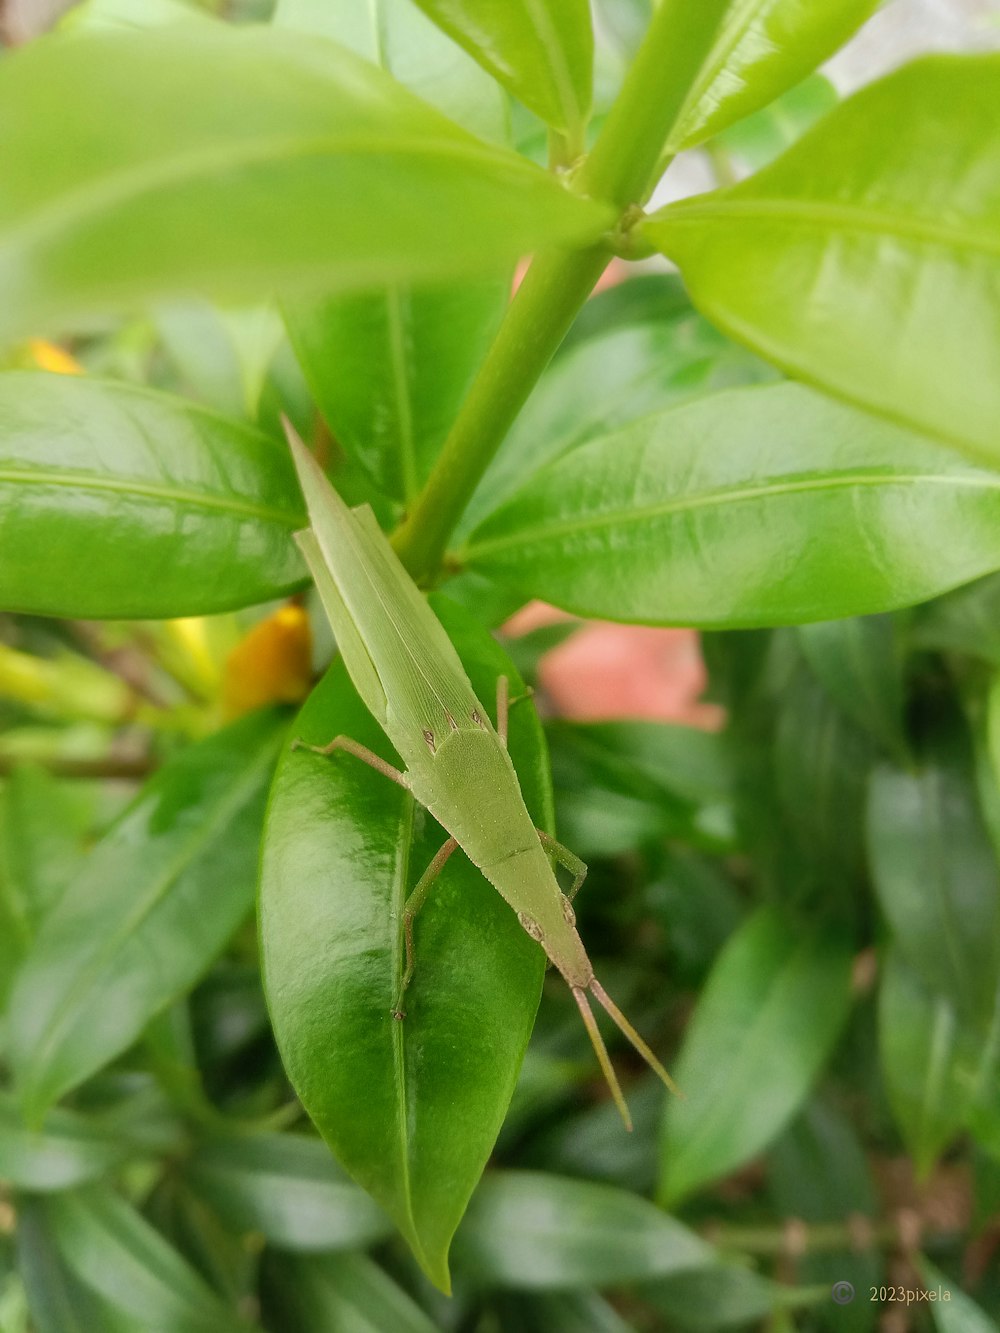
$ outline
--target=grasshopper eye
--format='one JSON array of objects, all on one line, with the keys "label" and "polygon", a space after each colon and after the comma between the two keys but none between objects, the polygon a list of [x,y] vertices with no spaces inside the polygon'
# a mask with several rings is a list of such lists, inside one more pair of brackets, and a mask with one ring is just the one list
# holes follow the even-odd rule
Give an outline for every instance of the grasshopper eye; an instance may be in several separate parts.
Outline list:
[{"label": "grasshopper eye", "polygon": [[422,733],[425,740],[432,754],[436,751],[435,738],[433,733],[431,730],[425,729]]}]

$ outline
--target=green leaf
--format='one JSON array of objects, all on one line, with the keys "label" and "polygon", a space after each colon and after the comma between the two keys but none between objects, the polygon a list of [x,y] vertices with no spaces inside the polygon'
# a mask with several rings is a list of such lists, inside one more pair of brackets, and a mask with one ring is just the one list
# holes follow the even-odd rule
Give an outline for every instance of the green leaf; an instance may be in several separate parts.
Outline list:
[{"label": "green leaf", "polygon": [[131,1321],[102,1302],[69,1271],[59,1255],[43,1203],[39,1200],[22,1199],[18,1201],[16,1241],[18,1273],[24,1285],[33,1328],[38,1333],[117,1333],[144,1333],[138,1321]]},{"label": "green leaf", "polygon": [[582,615],[649,623],[725,627],[785,624],[886,610],[922,600],[1000,566],[1000,479],[942,447],[793,384],[724,392],[648,418],[578,448],[526,481],[522,490],[483,524],[456,556],[475,571]]},{"label": "green leaf", "polygon": [[129,385],[34,372],[0,374],[0,502],[4,516],[5,558],[0,569],[0,602],[10,610],[77,617],[158,617],[201,614],[239,607],[278,596],[303,583],[304,569],[289,536],[303,521],[302,506],[287,451],[257,431],[179,399]]},{"label": "green leaf", "polygon": [[574,1291],[550,1293],[538,1292],[526,1297],[508,1293],[500,1296],[495,1305],[503,1327],[516,1328],[519,1333],[636,1333],[633,1325],[625,1322],[615,1308],[594,1290],[579,1289]]},{"label": "green leaf", "polygon": [[701,994],[675,1067],[675,1077],[686,1099],[672,1099],[667,1107],[662,1152],[661,1198],[670,1207],[702,1185],[733,1171],[769,1144],[802,1105],[834,1045],[850,1006],[851,949],[845,940],[820,925],[808,930],[771,908],[761,908],[728,940]]},{"label": "green leaf", "polygon": [[669,154],[693,146],[770,103],[801,80],[838,49],[863,24],[879,5],[877,0],[731,0],[676,122],[667,146]]},{"label": "green leaf", "polygon": [[372,1260],[361,1254],[339,1254],[311,1258],[283,1256],[268,1263],[268,1276],[275,1306],[280,1315],[282,1329],[289,1314],[296,1333],[388,1333],[434,1333],[435,1325],[413,1300]]},{"label": "green leaf", "polygon": [[930,991],[947,999],[958,1015],[977,1023],[992,1014],[1000,968],[1000,880],[995,853],[978,807],[972,748],[957,718],[950,728],[938,727],[926,740],[917,770],[880,766],[872,777],[868,807],[867,830],[870,864],[875,890],[901,956]]},{"label": "green leaf", "polygon": [[[669,1318],[670,1326],[685,1330],[706,1330],[747,1325],[777,1311],[815,1302],[815,1294],[781,1286],[745,1268],[730,1266],[682,1273],[642,1289],[642,1297]],[[828,1292],[824,1290],[821,1297],[828,1300]]]},{"label": "green leaf", "polygon": [[898,948],[891,948],[884,962],[879,998],[879,1039],[883,1076],[889,1103],[920,1178],[926,1179],[939,1155],[975,1115],[979,1104],[989,1100],[995,1105],[1000,1095],[1000,994],[986,1023],[975,1025],[958,1015],[950,997],[932,992],[906,962]]},{"label": "green leaf", "polygon": [[78,806],[61,784],[42,768],[22,763],[16,766],[0,790],[0,1002],[5,1001],[17,965],[21,962],[41,921],[65,888],[81,856],[83,830]]},{"label": "green leaf", "polygon": [[[391,1013],[403,964],[400,913],[403,899],[447,836],[399,787],[349,755],[326,759],[301,751],[286,751],[275,778],[264,841],[260,904],[264,975],[272,1021],[286,1069],[304,1105],[342,1165],[386,1208],[433,1282],[448,1287],[447,1247],[488,1157],[512,1094],[537,1005],[544,957],[479,872],[460,853],[449,860],[415,926],[416,972],[407,996],[407,1018],[400,1023]],[[345,733],[391,760],[394,753],[337,663],[311,697],[292,730],[316,744]],[[515,695],[521,684],[494,640],[443,598],[433,604],[455,641],[479,698],[493,700],[497,676],[508,673]],[[511,714],[511,750],[529,808],[539,826],[550,826],[548,778],[540,729],[532,710],[520,705]]]},{"label": "green leaf", "polygon": [[964,653],[1000,667],[1000,575],[990,575],[951,593],[918,610],[911,631],[911,640],[914,647],[940,651]]},{"label": "green leaf", "polygon": [[142,1322],[142,1327],[154,1333],[248,1333],[249,1325],[228,1308],[158,1232],[120,1196],[110,1190],[93,1187],[87,1190],[56,1195],[46,1202],[46,1214],[63,1260],[82,1283],[113,1307]]},{"label": "green leaf", "polygon": [[[402,502],[411,502],[424,482],[498,325],[509,295],[511,274],[508,268],[484,281],[416,288],[396,285],[361,294],[287,302],[284,313],[290,337],[318,405],[339,444],[357,458],[380,491]],[[284,0],[274,21],[336,37],[466,128],[499,143],[507,138],[507,101],[495,83],[408,0],[374,0],[359,6],[355,0]]]},{"label": "green leaf", "polygon": [[476,1193],[455,1242],[456,1262],[483,1284],[528,1289],[561,1289],[602,1286],[658,1278],[676,1272],[720,1265],[714,1249],[685,1227],[641,1197],[607,1185],[571,1180],[543,1173],[508,1171],[489,1173]]},{"label": "green leaf", "polygon": [[392,1229],[384,1214],[336,1165],[322,1141],[298,1135],[269,1133],[237,1138],[204,1140],[187,1163],[185,1174],[195,1188],[230,1226],[241,1232],[258,1232],[275,1247],[304,1251],[362,1248],[385,1236]]},{"label": "green leaf", "polygon": [[1000,322],[992,295],[1000,278],[1000,198],[992,187],[1000,162],[999,56],[924,59],[847,100],[769,168],[733,188],[670,205],[642,227],[644,237],[678,263],[696,305],[715,323],[794,375],[842,397],[988,457],[997,457],[996,422],[1000,413]]},{"label": "green leaf", "polygon": [[593,36],[588,0],[485,0],[415,0],[419,7],[511,92],[550,125],[568,135],[575,144],[580,142],[591,104],[593,59]]},{"label": "green leaf", "polygon": [[96,32],[47,36],[4,60],[0,69],[0,115],[5,127],[0,159],[4,193],[0,206],[0,339],[72,324],[159,298],[198,294],[236,299],[338,288],[362,290],[374,284],[491,269],[539,246],[593,241],[609,223],[608,210],[575,196],[530,162],[469,136],[385,75],[343,48],[306,34],[212,24],[176,25],[151,32]]},{"label": "green leaf", "polygon": [[887,616],[823,622],[799,628],[799,643],[812,672],[838,707],[897,759],[905,759],[908,752],[904,723],[903,653],[896,622]]},{"label": "green leaf", "polygon": [[203,22],[209,18],[205,11],[187,0],[85,0],[67,13],[60,26],[65,31],[106,28],[145,29],[176,23]]},{"label": "green leaf", "polygon": [[916,1262],[927,1292],[948,1292],[948,1299],[939,1298],[929,1303],[937,1333],[998,1333],[1000,1325],[959,1288],[955,1287],[949,1278],[924,1257],[919,1257]]},{"label": "green leaf", "polygon": [[255,714],[182,753],[162,768],[94,850],[45,923],[19,975],[9,1005],[9,1053],[27,1117],[37,1119],[48,1105],[128,1048],[151,1018],[198,980],[248,911],[253,900],[257,846],[265,796],[284,722],[270,714]]},{"label": "green leaf", "polygon": [[720,389],[771,378],[771,369],[720,334],[693,310],[674,276],[650,275],[630,280],[589,300],[574,325],[568,342],[541,379],[496,458],[485,473],[459,528],[461,535],[470,532],[523,485],[527,477],[585,443],[652,414]]},{"label": "green leaf", "polygon": [[9,1094],[0,1092],[0,1177],[18,1189],[40,1192],[64,1190],[100,1178],[122,1163],[129,1154],[131,1145],[110,1127],[78,1113],[60,1109],[50,1112],[39,1130],[25,1128],[16,1100]]}]

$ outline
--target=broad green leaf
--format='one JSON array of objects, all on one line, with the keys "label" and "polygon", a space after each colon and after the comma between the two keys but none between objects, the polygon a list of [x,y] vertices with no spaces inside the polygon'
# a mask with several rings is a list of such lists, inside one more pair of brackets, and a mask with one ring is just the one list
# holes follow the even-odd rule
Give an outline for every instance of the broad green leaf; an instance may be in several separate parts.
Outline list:
[{"label": "broad green leaf", "polygon": [[289,537],[303,521],[301,501],[286,450],[257,431],[179,399],[129,385],[33,372],[0,374],[0,501],[2,505],[5,557],[0,568],[0,601],[6,608],[38,614],[108,618],[194,615],[238,607],[279,596],[303,582],[304,568]]},{"label": "broad green leaf", "polygon": [[44,1205],[40,1200],[23,1198],[18,1201],[16,1238],[18,1273],[24,1285],[33,1328],[37,1333],[107,1333],[143,1333],[142,1326],[101,1301],[70,1272],[60,1257]]},{"label": "broad green leaf", "polygon": [[154,1228],[120,1196],[108,1189],[93,1187],[87,1190],[56,1195],[46,1202],[46,1216],[63,1260],[81,1282],[110,1305],[141,1323],[151,1333],[248,1333],[250,1326],[225,1304]]},{"label": "broad green leaf", "polygon": [[835,87],[822,74],[814,74],[769,105],[744,120],[735,123],[706,145],[710,158],[718,168],[720,161],[719,152],[736,157],[751,170],[755,171],[767,165],[795,142],[823,116],[837,105],[839,99]]},{"label": "broad green leaf", "polygon": [[834,394],[990,458],[998,455],[996,423],[1000,413],[1000,324],[995,293],[1000,280],[1000,197],[993,185],[1000,167],[1000,56],[922,59],[846,101],[770,167],[736,187],[676,203],[654,215],[641,229],[646,238],[679,265],[695,303],[709,319],[787,371]]},{"label": "broad green leaf", "polygon": [[782,93],[796,85],[839,48],[862,25],[878,6],[879,0],[731,0],[666,145],[669,154],[693,146],[770,103]]},{"label": "broad green leaf", "polygon": [[593,35],[588,0],[415,0],[419,7],[511,92],[550,125],[568,135],[575,144],[580,143],[591,105],[593,57]]},{"label": "broad green leaf", "polygon": [[[306,1109],[343,1166],[381,1203],[407,1239],[421,1265],[438,1286],[448,1287],[447,1248],[495,1140],[512,1093],[537,1006],[543,958],[507,906],[461,853],[451,857],[415,925],[416,968],[402,1023],[391,1015],[403,963],[400,912],[403,899],[447,836],[401,789],[350,755],[326,759],[300,750],[286,751],[274,782],[264,841],[260,905],[264,976],[272,1022],[286,1069]],[[337,663],[311,697],[292,730],[313,743],[344,733],[391,759],[394,754]],[[497,675],[509,674],[515,695],[520,684],[496,643],[445,599],[433,603],[456,642],[478,696],[491,709]],[[511,715],[511,748],[527,803],[539,826],[550,825],[548,780],[539,726],[532,710],[520,706]]]},{"label": "broad green leaf", "polygon": [[523,485],[526,477],[574,450],[578,446],[652,414],[724,388],[752,383],[772,377],[769,367],[721,335],[693,310],[673,276],[651,275],[628,281],[589,300],[574,326],[570,340],[541,379],[494,462],[488,468],[459,527],[461,535],[470,532]]},{"label": "broad green leaf", "polygon": [[40,1192],[63,1190],[100,1178],[122,1163],[129,1154],[131,1145],[111,1128],[81,1114],[57,1108],[49,1113],[40,1129],[26,1129],[16,1100],[9,1094],[0,1092],[0,1178],[19,1189]]},{"label": "broad green leaf", "polygon": [[974,1116],[978,1102],[1000,1097],[1000,994],[987,1021],[977,1027],[959,1016],[949,997],[932,992],[904,960],[898,948],[892,948],[884,962],[879,1004],[879,1037],[881,1060],[887,1096],[919,1177],[926,1179],[938,1156]]},{"label": "broad green leaf", "polygon": [[[339,444],[357,458],[382,494],[410,503],[423,484],[496,329],[510,291],[510,270],[485,280],[415,288],[398,284],[364,293],[286,302],[284,312],[289,334],[318,405]],[[505,98],[495,83],[408,0],[284,0],[274,21],[337,38],[466,128],[492,141],[505,141],[508,117]]]},{"label": "broad green leaf", "polygon": [[38,926],[67,885],[82,852],[82,829],[77,805],[62,785],[42,768],[30,765],[17,765],[0,790],[0,1008],[5,999],[16,968],[28,950]]},{"label": "broad green leaf", "polygon": [[549,175],[511,153],[474,139],[351,51],[307,34],[212,24],[176,25],[151,32],[85,32],[49,36],[24,46],[0,65],[0,113],[5,129],[0,155],[0,339],[78,323],[156,299],[197,294],[240,300],[337,288],[361,290],[379,283],[489,270],[541,245],[591,242],[608,224],[607,210],[571,194]]},{"label": "broad green leaf", "polygon": [[626,621],[718,627],[786,624],[880,611],[920,601],[1000,566],[1000,479],[938,445],[793,384],[727,391],[648,418],[577,448],[533,477],[476,531],[456,557],[474,570],[579,614]]},{"label": "broad green leaf", "polygon": [[435,1325],[413,1300],[376,1264],[363,1254],[340,1254],[320,1257],[283,1256],[270,1262],[267,1270],[273,1300],[284,1328],[289,1317],[295,1333],[391,1333],[434,1333]]},{"label": "broad green leaf", "polygon": [[[928,1303],[937,1333],[998,1333],[1000,1326],[968,1295],[926,1258],[921,1257],[916,1261],[926,1291],[936,1293],[939,1298]],[[944,1291],[948,1293],[948,1299],[942,1299]]]},{"label": "broad green leaf", "polygon": [[872,776],[866,829],[874,888],[901,956],[932,993],[946,998],[956,1013],[971,1022],[983,1021],[993,1010],[1000,967],[1000,878],[995,853],[978,807],[972,750],[959,720],[947,731],[939,727],[928,739],[915,770],[881,765]]},{"label": "broad green leaf", "polygon": [[903,654],[896,622],[887,616],[823,622],[803,627],[798,631],[799,643],[811,670],[840,709],[873,737],[895,758],[906,760],[907,744],[904,726],[904,705]]},{"label": "broad green leaf", "polygon": [[258,840],[266,790],[285,723],[271,714],[255,714],[203,742],[186,749],[162,768],[92,852],[41,930],[12,992],[8,1022],[9,1052],[27,1116],[36,1120],[47,1106],[125,1050],[137,1038],[148,1021],[200,978],[252,905]]},{"label": "broad green leaf", "polygon": [[363,1248],[392,1230],[383,1212],[341,1172],[320,1140],[297,1135],[271,1133],[228,1139],[209,1139],[200,1144],[184,1170],[191,1183],[229,1225],[242,1232],[258,1232],[277,1248],[306,1251]]},{"label": "broad green leaf", "polygon": [[730,938],[701,994],[673,1071],[686,1099],[672,1099],[667,1107],[662,1148],[661,1198],[670,1207],[702,1185],[731,1172],[769,1144],[802,1105],[830,1053],[849,1010],[852,955],[848,942],[822,925],[807,930],[772,908],[761,908]]},{"label": "broad green leaf", "polygon": [[602,1286],[652,1279],[691,1269],[719,1267],[720,1261],[711,1246],[643,1198],[607,1185],[571,1180],[544,1173],[508,1171],[488,1174],[474,1197],[455,1242],[456,1263],[486,1285],[527,1289],[561,1289]]}]

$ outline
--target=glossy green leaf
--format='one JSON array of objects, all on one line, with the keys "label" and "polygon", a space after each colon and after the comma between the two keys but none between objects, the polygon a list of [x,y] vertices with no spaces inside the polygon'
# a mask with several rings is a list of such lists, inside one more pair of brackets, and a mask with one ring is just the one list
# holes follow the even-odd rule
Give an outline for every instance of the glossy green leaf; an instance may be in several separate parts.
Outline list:
[{"label": "glossy green leaf", "polygon": [[713,322],[793,374],[844,398],[989,457],[997,457],[996,421],[1000,415],[1000,325],[994,293],[1000,278],[1000,198],[993,186],[1000,162],[1000,104],[996,95],[1000,56],[924,59],[865,89],[844,103],[770,167],[731,189],[683,201],[658,212],[642,229],[647,239],[680,266],[696,306]]},{"label": "glossy green leaf", "polygon": [[840,709],[898,759],[906,759],[908,749],[904,725],[904,706],[903,653],[896,622],[887,616],[823,622],[802,627],[798,631],[799,643],[811,670]]},{"label": "glossy green leaf", "polygon": [[784,624],[873,612],[916,602],[1000,566],[1000,478],[917,436],[795,385],[784,384],[723,392],[648,418],[580,447],[541,471],[476,531],[457,557],[479,572],[579,614],[619,620],[712,627]]},{"label": "glossy green leaf", "polygon": [[361,1254],[340,1254],[310,1258],[285,1256],[268,1264],[268,1272],[273,1300],[280,1314],[282,1329],[289,1318],[296,1333],[388,1333],[434,1333],[435,1325],[413,1300],[372,1260]]},{"label": "glossy green leaf", "polygon": [[0,568],[0,601],[6,608],[39,614],[99,617],[160,617],[207,613],[267,600],[300,585],[306,573],[289,536],[303,521],[301,501],[286,450],[257,431],[186,402],[134,386],[33,372],[0,374],[0,491],[5,557]]},{"label": "glossy green leaf", "polygon": [[[301,751],[286,751],[275,778],[264,841],[260,902],[264,976],[273,1025],[287,1072],[309,1114],[344,1167],[383,1205],[409,1242],[422,1266],[439,1286],[448,1286],[447,1248],[495,1140],[514,1087],[537,1004],[544,958],[506,905],[461,853],[451,857],[415,925],[416,971],[406,999],[407,1017],[402,1023],[391,1014],[403,962],[400,915],[402,900],[445,840],[445,833],[396,785],[349,755],[326,759]],[[337,663],[310,699],[292,730],[315,744],[345,733],[390,759],[394,754]],[[433,604],[454,639],[479,697],[491,711],[497,676],[507,673],[517,694],[517,678],[494,640],[443,598]],[[538,720],[523,704],[511,713],[511,749],[529,809],[540,826],[550,825],[548,779]]]},{"label": "glossy green leaf", "polygon": [[466,535],[521,487],[527,476],[573,451],[576,447],[654,413],[717,390],[771,378],[768,366],[722,336],[693,310],[674,276],[649,275],[622,284],[589,300],[578,318],[566,346],[546,371],[497,456],[484,475],[458,530]]},{"label": "glossy green leaf", "polygon": [[560,1289],[604,1286],[662,1277],[675,1272],[719,1265],[714,1249],[685,1227],[637,1195],[608,1186],[541,1173],[511,1171],[488,1174],[477,1192],[455,1241],[456,1261],[484,1284],[529,1289]]},{"label": "glossy green leaf", "polygon": [[830,1053],[849,1010],[852,955],[848,942],[822,925],[806,929],[771,908],[761,908],[730,938],[701,994],[673,1072],[686,1099],[674,1099],[667,1105],[662,1150],[661,1198],[670,1207],[702,1185],[735,1169],[769,1144],[802,1105]]},{"label": "glossy green leaf", "polygon": [[0,339],[67,325],[159,298],[197,293],[238,299],[337,288],[360,290],[377,283],[482,271],[543,245],[586,243],[608,224],[607,210],[573,195],[524,159],[471,137],[347,49],[306,34],[208,24],[178,25],[148,33],[100,32],[56,35],[31,43],[1,63],[0,115],[5,127],[0,163],[4,189],[0,204]]},{"label": "glossy green leaf", "polygon": [[419,7],[521,101],[549,124],[579,142],[590,110],[593,57],[593,35],[588,0],[415,0]]},{"label": "glossy green leaf", "polygon": [[258,1232],[277,1248],[308,1251],[362,1248],[385,1236],[392,1229],[383,1212],[338,1168],[322,1141],[298,1135],[269,1133],[229,1139],[209,1139],[200,1145],[185,1168],[189,1181],[231,1227],[243,1232]]},{"label": "glossy green leaf", "polygon": [[976,1026],[960,1016],[948,996],[933,993],[907,964],[898,949],[891,949],[884,963],[879,1000],[879,1042],[882,1068],[888,1100],[919,1177],[926,1178],[939,1155],[975,1115],[977,1103],[989,1097],[995,1104],[1000,1094],[1000,995],[988,1020]]},{"label": "glossy green leaf", "polygon": [[82,852],[82,833],[78,807],[62,785],[46,771],[33,765],[17,765],[0,790],[0,1008],[4,1002],[15,971],[30,946],[38,926],[67,885]]},{"label": "glossy green leaf", "polygon": [[87,1190],[56,1195],[46,1202],[46,1215],[63,1260],[81,1282],[112,1306],[135,1319],[152,1333],[248,1333],[249,1325],[215,1295],[201,1277],[131,1205],[111,1190],[94,1187]]},{"label": "glossy green leaf", "polygon": [[[916,1261],[926,1291],[938,1293],[939,1298],[928,1303],[937,1333],[998,1333],[1000,1325],[993,1319],[969,1296],[925,1257],[921,1257]],[[940,1298],[944,1291],[948,1292],[949,1299]]]},{"label": "glossy green leaf", "polygon": [[957,1014],[970,1021],[981,1021],[993,1011],[1000,968],[1000,875],[994,850],[978,807],[971,747],[957,720],[949,731],[940,728],[929,738],[915,770],[882,766],[873,774],[868,807],[867,832],[872,876],[877,897],[901,956],[932,993],[947,998]]},{"label": "glossy green leaf", "polygon": [[41,1129],[27,1129],[15,1100],[10,1094],[0,1092],[0,1178],[17,1188],[37,1192],[63,1190],[104,1176],[124,1161],[130,1150],[130,1143],[112,1129],[78,1113],[60,1109],[49,1112]]},{"label": "glossy green leaf", "polygon": [[671,134],[667,149],[671,153],[693,146],[771,102],[782,93],[797,84],[842,45],[876,9],[880,0],[730,0],[712,45],[699,70]]},{"label": "glossy green leaf", "polygon": [[[511,274],[506,267],[494,279],[414,288],[397,285],[355,295],[286,302],[284,313],[291,339],[318,405],[339,444],[357,458],[380,491],[402,502],[411,502],[423,484],[496,329],[509,295]],[[507,100],[494,82],[408,0],[305,0],[287,0],[278,7],[275,22],[334,36],[469,130],[495,142],[507,139]]]},{"label": "glossy green leaf", "polygon": [[266,791],[285,722],[271,714],[255,714],[197,745],[188,747],[161,769],[93,851],[42,928],[12,992],[8,1026],[10,1056],[26,1113],[33,1120],[52,1102],[128,1048],[151,1018],[202,976],[253,902],[257,845]]}]

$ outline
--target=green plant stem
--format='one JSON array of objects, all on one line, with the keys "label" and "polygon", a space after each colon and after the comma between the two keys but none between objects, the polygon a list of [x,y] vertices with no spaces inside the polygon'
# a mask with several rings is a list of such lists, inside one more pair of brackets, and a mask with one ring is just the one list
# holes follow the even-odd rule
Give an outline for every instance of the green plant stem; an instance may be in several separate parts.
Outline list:
[{"label": "green plant stem", "polygon": [[[483,474],[615,250],[610,243],[602,243],[578,252],[546,252],[536,257],[510,307],[492,347],[448,437],[426,485],[394,537],[395,548],[406,567],[418,581],[429,581],[438,569],[448,541]],[[665,0],[658,10],[591,154],[583,161],[574,181],[576,191],[614,205],[623,217],[648,196],[662,168],[662,152],[730,0]]]}]

